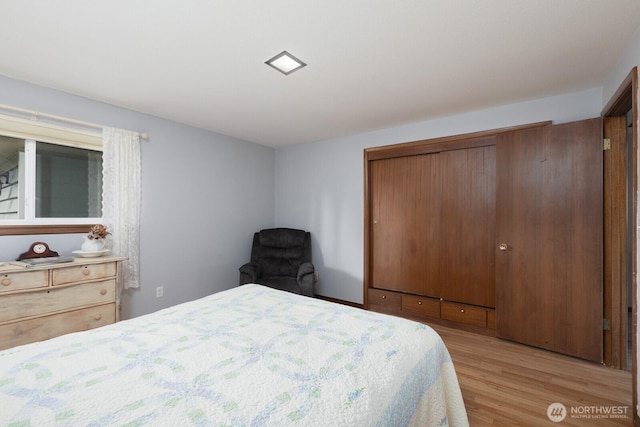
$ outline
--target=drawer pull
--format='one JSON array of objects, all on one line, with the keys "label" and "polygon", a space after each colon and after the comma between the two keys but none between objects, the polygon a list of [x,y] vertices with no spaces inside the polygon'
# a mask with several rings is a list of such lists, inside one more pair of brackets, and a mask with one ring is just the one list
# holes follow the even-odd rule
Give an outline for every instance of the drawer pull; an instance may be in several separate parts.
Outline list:
[{"label": "drawer pull", "polygon": [[91,273],[89,269],[86,266],[82,272],[82,274],[86,276],[90,274]]},{"label": "drawer pull", "polygon": [[100,294],[102,295],[106,295],[107,294],[107,290],[103,288],[103,289],[100,290]]},{"label": "drawer pull", "polygon": [[465,313],[465,310],[464,309],[460,309],[461,314],[462,313]]},{"label": "drawer pull", "polygon": [[101,314],[97,314],[94,316],[94,320],[98,321],[101,320],[102,317]]},{"label": "drawer pull", "polygon": [[422,301],[418,301],[418,305],[422,305]]},{"label": "drawer pull", "polygon": [[9,286],[11,283],[12,282],[10,278],[6,277],[5,278],[4,277],[0,283],[4,286]]},{"label": "drawer pull", "polygon": [[382,295],[382,299],[386,299],[386,295]]}]

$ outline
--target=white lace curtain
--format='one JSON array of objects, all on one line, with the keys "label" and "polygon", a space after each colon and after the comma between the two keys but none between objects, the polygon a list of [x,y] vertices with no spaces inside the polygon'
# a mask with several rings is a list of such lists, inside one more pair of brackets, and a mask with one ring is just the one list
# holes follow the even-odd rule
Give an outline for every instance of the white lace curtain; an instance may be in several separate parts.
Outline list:
[{"label": "white lace curtain", "polygon": [[103,220],[108,229],[112,234],[112,250],[114,254],[127,257],[129,259],[121,263],[121,278],[125,289],[140,287],[139,274],[139,231],[141,200],[141,167],[140,138],[138,133],[114,128],[103,128]]}]

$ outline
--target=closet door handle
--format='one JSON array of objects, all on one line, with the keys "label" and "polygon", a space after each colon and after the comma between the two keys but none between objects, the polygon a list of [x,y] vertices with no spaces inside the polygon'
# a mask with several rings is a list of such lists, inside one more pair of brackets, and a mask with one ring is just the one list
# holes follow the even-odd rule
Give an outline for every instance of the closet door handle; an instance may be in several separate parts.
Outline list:
[{"label": "closet door handle", "polygon": [[508,246],[506,243],[500,243],[498,247],[500,251],[507,251],[509,247]]}]

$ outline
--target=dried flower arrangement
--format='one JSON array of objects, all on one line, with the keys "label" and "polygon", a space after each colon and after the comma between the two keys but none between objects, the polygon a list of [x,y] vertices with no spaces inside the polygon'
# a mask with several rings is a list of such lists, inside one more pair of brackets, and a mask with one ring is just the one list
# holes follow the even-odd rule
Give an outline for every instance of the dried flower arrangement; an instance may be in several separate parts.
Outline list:
[{"label": "dried flower arrangement", "polygon": [[87,238],[91,240],[98,239],[104,239],[109,235],[111,234],[104,225],[98,224],[93,226],[92,226],[89,233],[88,232]]}]

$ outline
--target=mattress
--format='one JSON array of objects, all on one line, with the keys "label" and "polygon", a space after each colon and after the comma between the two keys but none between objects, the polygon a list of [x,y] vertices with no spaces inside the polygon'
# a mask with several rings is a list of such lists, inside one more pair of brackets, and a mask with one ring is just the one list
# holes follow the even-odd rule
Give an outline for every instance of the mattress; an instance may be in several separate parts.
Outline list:
[{"label": "mattress", "polygon": [[159,426],[466,426],[468,422],[454,367],[446,347],[435,331],[421,323],[284,292],[254,284],[248,284],[136,318],[100,328],[0,351],[0,425],[69,426],[153,425]]}]

